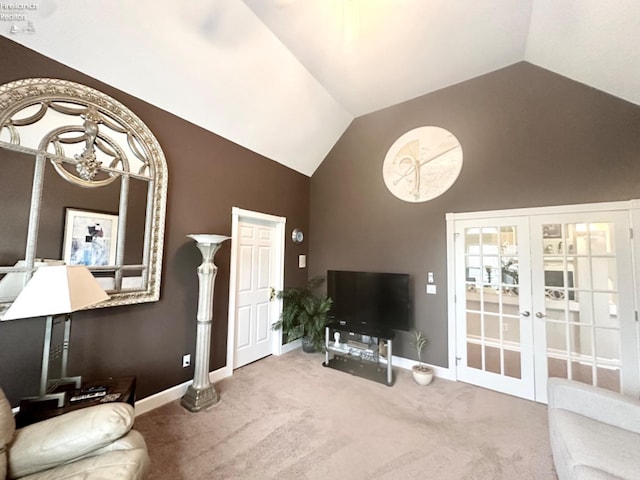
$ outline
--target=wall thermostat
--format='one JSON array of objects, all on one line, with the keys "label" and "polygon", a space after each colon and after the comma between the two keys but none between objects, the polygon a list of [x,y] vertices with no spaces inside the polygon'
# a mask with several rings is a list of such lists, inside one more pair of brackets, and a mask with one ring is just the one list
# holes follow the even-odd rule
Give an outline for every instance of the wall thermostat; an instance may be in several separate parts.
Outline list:
[{"label": "wall thermostat", "polygon": [[304,236],[303,232],[299,229],[297,228],[292,231],[292,241],[296,244],[300,244],[303,242]]}]

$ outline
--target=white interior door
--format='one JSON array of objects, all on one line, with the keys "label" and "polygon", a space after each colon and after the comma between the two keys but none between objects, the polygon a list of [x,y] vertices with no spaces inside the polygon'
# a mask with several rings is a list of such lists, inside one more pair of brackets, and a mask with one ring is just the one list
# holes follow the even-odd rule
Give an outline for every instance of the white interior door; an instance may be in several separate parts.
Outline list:
[{"label": "white interior door", "polygon": [[236,303],[236,316],[234,368],[240,367],[269,355],[272,353],[272,333],[271,326],[276,320],[277,314],[273,297],[275,291],[276,253],[276,226],[259,220],[241,219],[238,224]]}]

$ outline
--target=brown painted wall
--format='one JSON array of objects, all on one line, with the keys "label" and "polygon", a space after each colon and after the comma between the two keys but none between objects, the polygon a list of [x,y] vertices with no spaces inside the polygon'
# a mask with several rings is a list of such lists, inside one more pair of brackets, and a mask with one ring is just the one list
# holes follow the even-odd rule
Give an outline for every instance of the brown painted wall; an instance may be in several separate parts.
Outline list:
[{"label": "brown painted wall", "polygon": [[[230,234],[232,206],[287,217],[287,239],[294,226],[307,232],[309,224],[309,178],[237,145],[160,109],[27,49],[0,36],[0,84],[27,77],[52,77],[83,83],[112,96],[127,106],[147,124],[162,146],[168,163],[169,183],[161,300],[154,303],[104,309],[74,314],[70,359],[71,373],[90,377],[137,375],[139,399],[193,378],[193,370],[180,367],[183,353],[195,353],[196,318],[198,287],[196,268],[201,262],[201,256],[193,241],[185,237],[190,233],[209,233]],[[22,397],[35,394],[38,388],[44,323],[41,318],[0,323],[0,385],[14,405]],[[214,370],[225,365],[229,282],[230,242],[226,242],[216,256],[216,263],[219,267],[215,289],[212,349],[210,368]],[[286,241],[285,285],[303,286],[308,272],[297,268],[297,255],[307,253],[308,241],[298,247]],[[13,210],[13,205],[2,204],[0,208],[4,216]]]},{"label": "brown painted wall", "polygon": [[[640,197],[640,107],[626,102],[524,62],[356,119],[311,178],[310,275],[320,274],[328,269],[403,272],[411,274],[413,283],[415,325],[426,333],[430,341],[425,351],[427,362],[447,367],[447,290],[445,213],[623,200]],[[460,140],[464,153],[464,165],[460,176],[451,189],[440,197],[426,203],[412,204],[398,200],[385,187],[381,172],[386,151],[401,134],[427,124],[449,129]],[[399,355],[416,359],[407,335],[401,334],[393,352]],[[438,291],[436,296],[424,294],[428,271],[434,272]]]}]

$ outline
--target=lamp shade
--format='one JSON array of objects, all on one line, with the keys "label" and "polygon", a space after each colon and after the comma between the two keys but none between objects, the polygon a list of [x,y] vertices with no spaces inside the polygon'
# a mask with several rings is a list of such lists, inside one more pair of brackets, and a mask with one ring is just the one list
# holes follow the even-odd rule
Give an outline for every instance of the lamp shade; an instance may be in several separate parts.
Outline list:
[{"label": "lamp shade", "polygon": [[3,316],[2,321],[60,314],[74,312],[108,299],[109,297],[86,267],[81,265],[63,265],[59,266],[46,266],[38,268],[31,279],[22,290],[11,306]]}]

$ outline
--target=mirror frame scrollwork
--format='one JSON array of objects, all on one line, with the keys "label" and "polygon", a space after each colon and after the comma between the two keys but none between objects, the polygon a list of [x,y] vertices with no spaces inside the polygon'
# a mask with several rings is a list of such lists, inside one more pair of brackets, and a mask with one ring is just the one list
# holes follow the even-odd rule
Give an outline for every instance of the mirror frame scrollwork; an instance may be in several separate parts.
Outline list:
[{"label": "mirror frame scrollwork", "polygon": [[[30,209],[24,213],[29,215],[29,221],[24,261],[22,266],[0,266],[0,276],[15,273],[23,274],[26,282],[37,268],[35,254],[38,241],[38,230],[43,183],[42,177],[46,162],[50,163],[59,175],[69,182],[83,188],[98,188],[120,178],[123,185],[120,195],[120,212],[126,220],[127,204],[127,187],[130,179],[145,179],[147,187],[142,263],[134,266],[124,264],[124,233],[118,235],[118,253],[116,263],[108,268],[114,272],[114,290],[108,290],[111,299],[96,306],[105,307],[157,301],[160,295],[168,175],[165,156],[156,138],[142,120],[120,102],[102,92],[78,83],[50,78],[29,78],[0,85],[0,148],[35,157],[34,177]],[[38,123],[51,110],[75,120],[75,125],[57,125],[47,130],[37,145],[22,145],[18,128]],[[122,288],[122,271],[128,269],[142,272],[139,287]],[[66,153],[64,144],[81,144],[85,146],[81,154],[70,157]],[[125,149],[134,157],[138,170],[131,168]],[[0,301],[0,316],[12,303]],[[109,157],[109,162],[96,161],[96,154]]]}]

